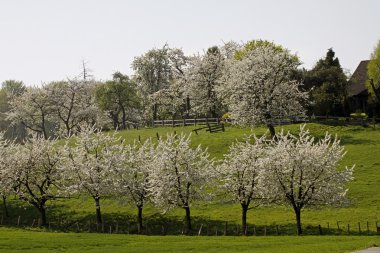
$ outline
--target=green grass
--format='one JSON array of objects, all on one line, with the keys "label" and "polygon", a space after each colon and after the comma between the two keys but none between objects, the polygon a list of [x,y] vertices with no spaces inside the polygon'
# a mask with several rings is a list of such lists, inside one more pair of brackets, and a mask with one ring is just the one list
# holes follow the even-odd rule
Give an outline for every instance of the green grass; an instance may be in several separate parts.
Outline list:
[{"label": "green grass", "polygon": [[[311,133],[317,137],[322,136],[327,131],[333,134],[337,134],[348,153],[340,164],[341,168],[355,164],[354,181],[349,184],[349,196],[352,202],[349,206],[342,208],[322,207],[318,209],[308,209],[303,211],[301,216],[305,234],[318,234],[318,225],[321,225],[326,233],[335,234],[348,234],[348,224],[350,224],[350,234],[358,234],[358,223],[360,222],[363,234],[367,233],[367,220],[371,234],[376,232],[375,223],[380,221],[380,126],[364,128],[360,126],[333,126],[318,124],[308,124]],[[58,221],[61,227],[71,230],[76,230],[75,222],[79,222],[81,231],[96,230],[95,225],[94,204],[92,198],[84,196],[79,198],[49,202],[47,213],[53,228]],[[228,229],[231,235],[236,229],[236,224],[240,224],[240,206],[226,201],[221,197],[211,202],[194,202],[191,211],[195,229],[204,224],[204,234],[208,228],[210,234],[223,229],[226,221],[229,225]],[[292,210],[283,206],[254,208],[248,212],[248,222],[250,226],[250,233],[253,234],[253,224],[257,225],[257,234],[263,234],[266,225],[268,235],[278,234],[275,229],[278,225],[280,234],[295,235],[295,219]],[[203,130],[197,135],[192,133],[192,144],[195,146],[199,144],[208,148],[211,156],[217,160],[222,158],[233,141],[242,139],[251,132],[260,135],[266,132],[266,128],[256,128],[252,130],[247,128],[227,127],[225,133],[207,133]],[[134,231],[135,208],[122,198],[114,199],[103,198],[101,202],[106,228],[118,224],[122,231]],[[182,229],[182,221],[184,214],[183,209],[175,209],[165,214],[149,205],[144,210],[144,221],[149,224],[151,231],[160,234],[162,225],[167,226],[168,234],[180,234]],[[121,131],[120,135],[130,143],[139,138],[143,141],[148,138],[156,138],[156,132],[162,137],[168,133],[179,132],[190,133],[193,127],[159,128]],[[21,226],[29,227],[38,216],[33,208],[19,201],[11,201],[12,218],[3,220],[7,224],[13,226],[17,221],[17,217],[21,215]],[[299,125],[284,126],[284,130],[298,131]],[[340,230],[336,229],[339,223]]]},{"label": "green grass", "polygon": [[68,252],[72,253],[81,252],[99,253],[102,252],[111,252],[115,253],[122,252],[153,252],[157,253],[162,252],[216,252],[220,253],[225,252],[246,252],[265,253],[269,252],[284,253],[299,253],[303,252],[314,253],[320,252],[327,253],[339,253],[348,252],[373,246],[380,245],[380,237],[358,236],[307,236],[299,237],[291,236],[245,237],[215,237],[159,236],[118,235],[100,234],[76,233],[62,233],[40,232],[22,230],[8,229],[3,229],[0,229],[0,252],[7,252],[11,253],[16,252],[42,253],[47,252]]}]

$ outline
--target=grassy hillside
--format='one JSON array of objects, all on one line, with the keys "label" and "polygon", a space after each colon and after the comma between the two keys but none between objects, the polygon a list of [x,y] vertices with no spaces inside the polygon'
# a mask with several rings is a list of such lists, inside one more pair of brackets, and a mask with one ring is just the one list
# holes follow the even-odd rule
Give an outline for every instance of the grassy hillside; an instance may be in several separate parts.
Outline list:
[{"label": "grassy hillside", "polygon": [[[354,175],[355,179],[349,186],[349,196],[352,202],[348,207],[340,208],[324,207],[320,209],[308,209],[303,212],[302,218],[305,234],[318,234],[318,225],[323,226],[323,232],[333,234],[348,234],[348,224],[350,224],[350,234],[359,233],[358,228],[360,222],[362,232],[366,233],[368,222],[371,233],[375,233],[375,223],[380,221],[380,126],[364,128],[357,126],[332,126],[317,124],[309,124],[308,127],[313,135],[322,136],[326,131],[338,135],[342,143],[346,148],[347,154],[341,163],[340,167],[356,165]],[[50,219],[52,228],[57,227],[73,230],[79,229],[85,231],[102,230],[95,226],[94,204],[91,198],[84,196],[82,197],[48,203],[48,215]],[[221,197],[217,199],[209,203],[202,202],[194,203],[192,207],[192,215],[195,228],[199,228],[203,223],[203,234],[215,234],[217,229],[220,234],[224,227],[228,221],[228,234],[234,234],[236,230],[236,224],[240,224],[240,206],[226,201]],[[295,221],[293,213],[289,208],[280,206],[255,208],[248,212],[249,233],[254,234],[253,223],[257,234],[275,234],[295,234]],[[194,146],[200,144],[208,149],[212,157],[217,160],[222,158],[233,141],[240,139],[251,132],[260,135],[266,132],[266,128],[257,128],[253,129],[243,128],[227,127],[225,133],[207,133],[203,131],[198,134],[192,134],[192,142]],[[120,232],[133,232],[135,228],[134,222],[136,209],[121,197],[117,199],[101,199],[102,211],[105,218],[106,226],[104,230],[108,231],[110,226],[114,230],[117,223]],[[183,210],[176,209],[164,214],[149,205],[144,209],[144,217],[149,229],[161,234],[162,226],[165,225],[165,233],[174,234],[181,234]],[[156,138],[156,134],[162,137],[169,132],[181,132],[190,133],[194,127],[174,127],[121,131],[120,135],[131,143],[139,138],[143,141],[147,138]],[[21,218],[21,225],[29,227],[38,216],[34,209],[18,201],[11,201],[12,217],[9,219],[4,219],[4,223],[15,225],[20,214]],[[284,130],[298,131],[299,125],[284,126]]]},{"label": "grassy hillside", "polygon": [[211,252],[226,252],[285,253],[299,253],[303,252],[314,253],[324,252],[325,253],[339,253],[348,252],[380,244],[380,237],[375,237],[363,236],[359,237],[335,236],[325,236],[321,237],[311,236],[299,237],[289,236],[277,237],[273,236],[263,237],[190,237],[168,236],[157,236],[117,235],[77,233],[43,233],[28,231],[5,229],[0,229],[0,252],[5,252],[9,253],[18,252],[40,253],[49,252],[68,252],[72,253],[83,252],[95,253],[106,252],[114,252],[112,253],[125,252],[135,253],[142,252]]}]

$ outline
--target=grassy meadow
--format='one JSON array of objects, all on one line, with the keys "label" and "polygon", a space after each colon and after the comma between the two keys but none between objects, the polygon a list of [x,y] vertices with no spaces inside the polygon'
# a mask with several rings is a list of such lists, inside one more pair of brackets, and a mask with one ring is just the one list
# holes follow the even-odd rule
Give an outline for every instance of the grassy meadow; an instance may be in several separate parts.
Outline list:
[{"label": "grassy meadow", "polygon": [[[152,236],[121,235],[129,233],[133,234],[137,230],[135,220],[137,210],[125,198],[101,198],[101,209],[105,224],[103,228],[95,225],[95,207],[92,199],[87,196],[76,196],[69,199],[48,202],[47,216],[50,222],[48,232],[36,228],[38,215],[34,208],[11,198],[9,202],[11,217],[7,218],[1,213],[3,226],[0,230],[0,252],[49,252],[53,251],[66,252],[103,252],[110,250],[114,252],[183,252],[347,252],[357,249],[380,244],[380,237],[376,236],[376,224],[380,225],[380,126],[364,128],[360,126],[337,126],[311,123],[306,126],[314,136],[321,137],[327,131],[338,136],[348,152],[340,165],[341,168],[355,164],[354,179],[349,185],[349,196],[351,203],[345,207],[323,207],[303,210],[302,221],[305,236],[296,237],[295,218],[291,209],[284,206],[256,207],[249,211],[247,216],[249,235],[257,235],[257,237],[234,237],[239,229],[241,211],[239,205],[230,201],[224,195],[216,195],[213,200],[193,203],[191,210],[194,234],[197,234],[202,225],[201,234],[210,236],[197,237],[173,236],[182,234],[184,210],[176,209],[163,213],[148,204],[144,209],[144,223],[146,227],[145,233],[165,236]],[[222,159],[232,142],[242,139],[251,133],[261,135],[266,132],[266,128],[262,127],[252,129],[246,128],[226,127],[226,132],[211,134],[202,130],[198,134],[192,133],[192,145],[202,145],[216,161]],[[135,130],[126,130],[119,133],[128,142],[150,138],[164,137],[168,133],[189,133],[196,127],[166,127]],[[276,128],[277,132],[282,128],[286,131],[298,132],[300,125],[291,125]],[[321,225],[323,236],[306,236],[319,234],[318,225]],[[225,229],[228,237],[210,235],[222,235]],[[19,220],[19,226],[27,230],[15,229]],[[95,234],[96,230],[105,234]],[[76,231],[81,233],[71,233]]]},{"label": "grassy meadow", "polygon": [[11,253],[16,252],[42,253],[49,252],[68,252],[72,253],[83,252],[95,253],[110,252],[116,253],[121,252],[137,253],[142,252],[153,252],[157,253],[164,252],[206,252],[210,253],[215,252],[241,252],[268,253],[272,252],[281,253],[299,253],[303,252],[312,253],[333,253],[350,252],[356,250],[370,247],[380,245],[380,237],[362,236],[309,236],[299,237],[291,236],[243,237],[237,237],[233,236],[227,237],[217,237],[160,236],[120,235],[77,233],[62,233],[40,232],[10,229],[0,229],[0,252],[7,252]]}]

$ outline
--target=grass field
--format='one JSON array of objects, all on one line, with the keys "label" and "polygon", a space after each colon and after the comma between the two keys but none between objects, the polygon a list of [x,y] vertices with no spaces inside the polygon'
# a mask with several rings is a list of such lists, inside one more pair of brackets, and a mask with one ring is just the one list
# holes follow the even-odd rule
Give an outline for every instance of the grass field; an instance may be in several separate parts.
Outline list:
[{"label": "grass field", "polygon": [[[367,221],[371,235],[376,233],[376,222],[380,225],[380,126],[364,128],[360,126],[334,126],[319,124],[308,124],[311,133],[316,136],[322,136],[327,131],[338,135],[342,144],[346,147],[347,153],[340,166],[349,166],[356,164],[354,175],[355,179],[349,186],[349,196],[352,202],[349,206],[342,208],[323,207],[319,209],[306,209],[302,214],[302,221],[305,234],[318,234],[318,225],[321,225],[325,234],[359,234],[359,221],[361,228],[362,234],[367,234]],[[48,203],[47,213],[53,230],[58,223],[67,230],[96,231],[95,223],[94,206],[91,198],[84,196],[67,200],[56,201]],[[217,229],[221,232],[228,221],[228,232],[233,235],[236,230],[236,224],[240,224],[240,206],[227,201],[219,196],[215,200],[208,202],[200,202],[194,203],[191,210],[194,226],[197,230],[203,224],[203,234],[215,234]],[[262,235],[266,229],[267,235],[283,234],[290,235],[295,235],[295,222],[294,215],[289,208],[281,206],[256,208],[248,212],[249,233],[253,234],[253,224],[256,224],[256,233]],[[227,127],[225,133],[212,133],[200,132],[199,135],[192,133],[192,141],[194,146],[201,144],[208,149],[210,153],[216,160],[221,159],[231,143],[237,139],[241,139],[252,132],[258,135],[265,133],[266,128],[255,128],[255,129]],[[109,230],[110,225],[114,231],[117,223],[121,232],[134,232],[135,208],[122,198],[114,199],[103,198],[101,201],[104,218],[106,224],[105,231]],[[163,225],[167,226],[166,234],[181,234],[182,227],[183,210],[176,209],[164,214],[149,205],[144,210],[144,220],[152,232],[160,234]],[[10,201],[12,217],[3,221],[6,225],[15,226],[19,215],[21,217],[20,226],[29,227],[33,224],[33,219],[37,219],[38,215],[33,208],[18,201]],[[182,132],[189,133],[195,127],[160,128],[123,131],[119,134],[128,141],[132,142],[137,139],[156,138],[156,133],[163,137],[169,132]],[[299,125],[284,126],[284,130],[298,131]],[[350,231],[347,230],[350,223]]]},{"label": "grass field", "polygon": [[271,252],[282,253],[317,253],[321,252],[326,253],[339,253],[348,252],[373,246],[380,246],[380,237],[360,236],[305,236],[301,237],[289,236],[247,237],[219,237],[157,236],[119,235],[96,234],[80,233],[60,233],[40,232],[9,229],[0,229],[0,252],[7,252],[11,253],[16,252],[42,253],[49,252],[68,252],[72,253],[81,252],[97,253],[106,252],[110,252],[114,253],[123,252],[135,253],[140,252],[153,252],[157,253],[162,252],[216,252],[220,253],[225,252],[242,252],[267,253]]}]

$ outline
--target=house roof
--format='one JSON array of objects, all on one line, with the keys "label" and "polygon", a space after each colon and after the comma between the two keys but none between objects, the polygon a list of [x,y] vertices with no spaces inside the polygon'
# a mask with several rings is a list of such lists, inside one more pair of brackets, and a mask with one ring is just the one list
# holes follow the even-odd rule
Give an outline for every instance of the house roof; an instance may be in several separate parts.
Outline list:
[{"label": "house roof", "polygon": [[358,95],[363,92],[367,91],[365,84],[367,80],[367,66],[369,62],[369,60],[364,60],[366,61],[361,61],[351,77],[348,84],[348,97],[350,97]]}]

